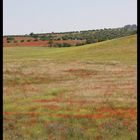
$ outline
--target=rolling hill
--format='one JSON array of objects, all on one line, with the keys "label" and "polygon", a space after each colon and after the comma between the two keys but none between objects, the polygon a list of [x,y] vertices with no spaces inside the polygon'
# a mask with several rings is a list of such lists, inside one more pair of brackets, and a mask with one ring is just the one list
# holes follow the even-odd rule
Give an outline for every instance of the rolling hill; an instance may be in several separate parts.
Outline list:
[{"label": "rolling hill", "polygon": [[91,44],[78,47],[58,48],[32,47],[22,47],[8,48],[4,48],[4,58],[12,60],[13,59],[19,60],[23,59],[27,60],[38,59],[48,59],[64,61],[69,60],[78,60],[76,59],[84,60],[103,61],[101,62],[110,61],[122,61],[128,63],[136,63],[136,53],[137,47],[136,49],[137,41],[137,35],[133,35],[131,36],[123,37],[118,39],[108,40],[110,41],[105,41],[98,43]]},{"label": "rolling hill", "polygon": [[88,45],[62,48],[34,47],[7,47],[3,48],[4,61],[3,70],[3,130],[3,136],[5,140],[18,140],[25,139],[30,140],[34,139],[41,140],[45,139],[54,140],[103,140],[137,140],[137,64],[137,35],[133,35],[125,37]]}]

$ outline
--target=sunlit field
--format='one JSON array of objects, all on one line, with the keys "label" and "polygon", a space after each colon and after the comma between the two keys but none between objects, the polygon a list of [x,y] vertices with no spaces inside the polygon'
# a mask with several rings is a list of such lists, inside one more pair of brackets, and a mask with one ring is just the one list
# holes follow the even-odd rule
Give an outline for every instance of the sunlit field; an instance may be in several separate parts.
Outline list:
[{"label": "sunlit field", "polygon": [[3,83],[4,81],[3,94],[3,123],[3,134],[4,140],[137,140],[137,88],[136,84],[137,80],[137,35],[130,36],[121,38],[83,46],[59,48],[37,47],[4,47]]}]

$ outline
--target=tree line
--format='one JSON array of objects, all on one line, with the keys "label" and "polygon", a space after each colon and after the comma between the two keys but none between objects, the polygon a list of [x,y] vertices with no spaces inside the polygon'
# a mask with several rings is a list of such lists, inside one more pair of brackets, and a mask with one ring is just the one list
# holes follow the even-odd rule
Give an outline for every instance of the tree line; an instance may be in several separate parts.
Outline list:
[{"label": "tree line", "polygon": [[[22,36],[25,37],[29,37],[33,39],[27,39],[26,42],[35,41],[40,41],[38,40],[44,41],[48,41],[50,47],[69,47],[72,45],[68,43],[56,43],[53,41],[65,40],[63,41],[72,40],[77,40],[81,41],[81,43],[77,43],[74,45],[78,46],[93,43],[99,42],[112,39],[126,36],[136,34],[137,32],[137,27],[134,23],[133,25],[125,25],[124,27],[116,28],[111,28],[105,29],[107,28],[94,30],[79,31],[65,32],[61,33],[57,33],[51,32],[53,33],[39,34],[34,34],[33,32],[28,35]],[[17,40],[15,40],[14,36],[7,36],[7,43],[12,43],[10,42],[17,43]],[[23,38],[20,42],[25,42],[25,41]]]}]

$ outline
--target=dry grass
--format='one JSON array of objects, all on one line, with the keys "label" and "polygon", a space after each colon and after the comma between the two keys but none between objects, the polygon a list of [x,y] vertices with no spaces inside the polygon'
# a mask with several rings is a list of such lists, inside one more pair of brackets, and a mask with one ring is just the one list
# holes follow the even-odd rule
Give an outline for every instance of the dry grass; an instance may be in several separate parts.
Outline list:
[{"label": "dry grass", "polygon": [[[47,53],[42,51],[37,55],[35,48],[29,48],[29,51],[32,51],[33,61],[28,55],[28,61],[25,52],[28,53],[28,48],[17,48],[17,50],[12,50],[12,48],[4,48],[4,94],[3,98],[4,102],[4,140],[21,140],[25,139],[30,140],[103,140],[136,140],[137,129],[136,114],[137,113],[136,106],[136,101],[137,97],[136,92],[136,59],[134,59],[136,55],[136,36],[132,36],[121,39],[122,43],[118,40],[112,41],[113,47],[119,51],[118,44],[124,45],[123,49],[124,55],[122,58],[114,58],[119,56],[119,54],[115,56],[101,56],[103,44],[99,49],[95,46],[91,47],[91,45],[87,46],[87,51],[83,46],[85,53],[81,51],[82,47],[76,48],[65,48],[63,51],[66,52],[68,57],[62,58],[62,54],[62,50],[52,49],[46,49]],[[83,54],[83,58],[79,59],[80,54],[76,56],[72,59],[69,57],[73,49],[75,51]],[[99,52],[100,56],[94,60],[94,54],[91,61],[90,47],[92,51]],[[105,42],[106,51],[110,52],[110,42]],[[134,49],[133,54],[133,59],[127,58],[132,50],[132,47]],[[57,50],[57,54],[52,53]],[[20,59],[18,54],[22,54]],[[86,59],[89,57],[90,55],[90,59]],[[49,55],[50,52],[52,56]],[[123,57],[125,61],[122,60]]]}]

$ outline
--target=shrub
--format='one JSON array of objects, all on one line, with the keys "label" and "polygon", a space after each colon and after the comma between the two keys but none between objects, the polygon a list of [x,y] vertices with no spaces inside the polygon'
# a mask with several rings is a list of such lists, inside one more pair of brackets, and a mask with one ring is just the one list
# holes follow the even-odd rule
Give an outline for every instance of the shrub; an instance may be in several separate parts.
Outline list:
[{"label": "shrub", "polygon": [[32,40],[36,42],[37,40],[38,42],[38,39],[34,39],[36,40]]},{"label": "shrub", "polygon": [[24,42],[24,40],[19,41],[22,42]]},{"label": "shrub", "polygon": [[45,41],[47,39],[43,38],[40,38],[41,41]]},{"label": "shrub", "polygon": [[7,39],[7,43],[12,43],[14,41],[14,37],[8,36]]},{"label": "shrub", "polygon": [[20,42],[24,42],[26,40],[20,40]]},{"label": "shrub", "polygon": [[31,42],[30,38],[29,40],[28,38],[27,42]]},{"label": "shrub", "polygon": [[38,35],[34,35],[32,36],[34,39],[38,39]]},{"label": "shrub", "polygon": [[61,40],[61,38],[57,38],[56,40]]},{"label": "shrub", "polygon": [[69,39],[68,36],[66,36],[66,35],[62,37],[62,40],[68,40]]},{"label": "shrub", "polygon": [[68,43],[63,43],[63,47],[70,47],[72,45]]},{"label": "shrub", "polygon": [[56,46],[59,47],[63,47],[63,44],[59,43],[56,43]]},{"label": "shrub", "polygon": [[45,36],[41,36],[40,39],[40,40],[45,41],[45,40],[49,40],[49,37]]}]

